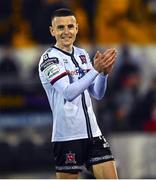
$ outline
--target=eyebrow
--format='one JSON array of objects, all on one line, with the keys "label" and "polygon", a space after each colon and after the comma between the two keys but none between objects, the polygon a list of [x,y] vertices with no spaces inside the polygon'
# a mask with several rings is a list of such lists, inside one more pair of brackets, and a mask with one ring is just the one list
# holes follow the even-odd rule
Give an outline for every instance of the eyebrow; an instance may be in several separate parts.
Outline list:
[{"label": "eyebrow", "polygon": [[[62,29],[66,26],[64,25],[58,25],[57,27],[58,29]],[[68,26],[67,24],[68,28],[73,28],[74,26],[74,24],[68,24]]]},{"label": "eyebrow", "polygon": [[63,29],[64,27],[64,25],[58,25],[57,28],[59,29]]},{"label": "eyebrow", "polygon": [[70,24],[69,23],[68,28],[70,28],[74,27],[74,24]]}]

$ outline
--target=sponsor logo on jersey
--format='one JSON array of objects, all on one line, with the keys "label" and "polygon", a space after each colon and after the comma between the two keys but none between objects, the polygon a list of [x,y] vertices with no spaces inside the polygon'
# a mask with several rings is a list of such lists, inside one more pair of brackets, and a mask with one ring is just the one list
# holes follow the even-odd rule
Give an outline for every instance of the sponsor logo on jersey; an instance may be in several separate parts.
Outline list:
[{"label": "sponsor logo on jersey", "polygon": [[81,55],[78,57],[80,57],[82,64],[86,64],[87,62],[86,56],[85,55]]},{"label": "sponsor logo on jersey", "polygon": [[103,147],[106,148],[110,147],[109,144],[104,137],[105,136],[100,136],[99,138],[103,143]]},{"label": "sponsor logo on jersey", "polygon": [[53,64],[46,69],[45,70],[45,75],[49,78],[50,78],[57,74],[60,70],[58,66],[54,64]]},{"label": "sponsor logo on jersey", "polygon": [[72,164],[70,163],[74,164],[72,163],[76,164],[75,155],[76,154],[71,152],[71,151],[68,153],[66,153],[66,159],[65,163],[68,164]]},{"label": "sponsor logo on jersey", "polygon": [[103,147],[106,148],[110,147],[108,142],[104,143],[103,142]]},{"label": "sponsor logo on jersey", "polygon": [[[77,69],[72,71],[67,70],[67,73],[72,76],[77,75],[79,75],[79,70]],[[85,74],[91,69],[82,69],[83,73]]]},{"label": "sponsor logo on jersey", "polygon": [[67,59],[63,59],[64,63],[68,63],[68,60]]},{"label": "sponsor logo on jersey", "polygon": [[57,57],[53,57],[51,58],[47,58],[47,59],[43,61],[43,64],[42,62],[40,66],[41,70],[42,71],[48,67],[49,66],[53,64],[59,64],[59,61]]}]

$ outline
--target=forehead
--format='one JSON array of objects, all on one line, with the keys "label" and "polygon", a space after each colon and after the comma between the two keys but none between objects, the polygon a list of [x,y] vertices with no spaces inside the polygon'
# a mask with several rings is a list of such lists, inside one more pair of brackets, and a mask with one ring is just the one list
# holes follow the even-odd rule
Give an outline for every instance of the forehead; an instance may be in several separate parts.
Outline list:
[{"label": "forehead", "polygon": [[52,20],[52,25],[57,25],[62,24],[63,25],[72,24],[76,24],[76,18],[73,16],[66,16],[62,17],[54,17],[53,22]]}]

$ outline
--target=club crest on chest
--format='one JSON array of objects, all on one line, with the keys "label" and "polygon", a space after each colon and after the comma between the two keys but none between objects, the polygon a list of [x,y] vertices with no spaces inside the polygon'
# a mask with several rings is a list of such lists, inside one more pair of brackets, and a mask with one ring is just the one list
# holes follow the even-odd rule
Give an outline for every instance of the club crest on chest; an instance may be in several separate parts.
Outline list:
[{"label": "club crest on chest", "polygon": [[75,155],[75,153],[72,153],[70,150],[69,153],[66,153],[66,159],[65,163],[68,164],[76,164]]},{"label": "club crest on chest", "polygon": [[85,55],[81,55],[78,57],[80,57],[82,64],[86,64],[87,62],[86,56]]}]

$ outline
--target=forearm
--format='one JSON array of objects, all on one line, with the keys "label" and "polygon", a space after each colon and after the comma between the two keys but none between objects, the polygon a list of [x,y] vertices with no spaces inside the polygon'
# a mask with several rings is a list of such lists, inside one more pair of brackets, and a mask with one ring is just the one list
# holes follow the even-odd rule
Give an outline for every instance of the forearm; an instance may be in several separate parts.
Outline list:
[{"label": "forearm", "polygon": [[58,91],[62,93],[64,97],[67,101],[71,101],[73,100],[86,90],[91,84],[95,79],[97,77],[98,73],[96,70],[92,69],[87,73],[87,74],[77,81],[70,84],[67,82],[65,82],[65,78],[67,78],[67,77],[60,79],[62,80],[59,80],[63,82],[58,82],[60,83],[53,86],[58,90]]},{"label": "forearm", "polygon": [[94,98],[99,100],[103,98],[105,94],[107,86],[107,81],[108,75],[104,76],[100,74],[99,74],[96,78],[93,84],[91,86],[90,85],[88,89],[90,93]]}]

